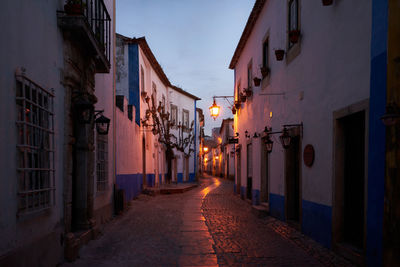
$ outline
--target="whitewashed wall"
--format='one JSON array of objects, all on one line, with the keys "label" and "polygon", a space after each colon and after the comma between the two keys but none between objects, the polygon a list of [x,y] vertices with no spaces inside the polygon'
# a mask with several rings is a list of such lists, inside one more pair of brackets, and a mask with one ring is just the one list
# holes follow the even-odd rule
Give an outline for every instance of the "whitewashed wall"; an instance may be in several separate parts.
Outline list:
[{"label": "whitewashed wall", "polygon": [[[274,49],[286,49],[286,36],[287,14],[286,1],[271,0],[266,2],[235,68],[235,87],[240,81],[242,89],[247,83],[247,65],[252,59],[253,76],[261,77],[259,66],[262,62],[262,46],[264,37],[269,34],[270,45],[269,62],[271,70],[269,84],[259,87],[254,87],[254,96],[245,103],[235,117],[235,131],[240,132],[240,141],[242,145],[241,184],[246,186],[246,152],[245,129],[251,133],[264,131],[264,126],[271,126],[274,131],[282,130],[282,124],[304,123],[304,135],[301,141],[303,149],[306,144],[313,144],[315,151],[315,161],[312,168],[301,166],[302,186],[302,197],[307,200],[331,206],[332,202],[332,144],[333,136],[332,113],[336,110],[369,98],[369,62],[371,19],[371,1],[364,2],[354,1],[336,1],[333,6],[325,7],[319,2],[300,0],[301,47],[299,55],[290,62],[275,60]],[[284,163],[283,150],[276,137],[270,160],[270,193],[284,195]],[[255,161],[253,167],[253,188],[260,189],[260,162]],[[253,159],[257,159],[257,150],[259,139],[253,139],[254,145]],[[259,93],[285,93],[284,96],[264,96]]]},{"label": "whitewashed wall", "polygon": [[[63,217],[63,174],[64,118],[64,88],[60,82],[63,65],[63,41],[61,32],[58,27],[57,22],[56,10],[62,10],[62,1],[37,1],[17,0],[3,2],[0,11],[0,21],[2,25],[2,39],[0,53],[2,61],[0,68],[1,75],[0,82],[0,137],[0,167],[1,171],[0,180],[0,257],[10,251],[54,233],[58,238],[63,231],[62,225],[60,222]],[[16,142],[17,133],[16,126],[16,93],[15,70],[23,66],[26,70],[26,76],[33,80],[41,86],[48,90],[54,89],[54,109],[55,171],[55,205],[49,214],[30,218],[17,217],[17,200],[18,182],[16,172],[17,165]],[[50,256],[56,258],[60,257],[60,251],[59,240],[55,240],[52,249],[48,249],[48,254],[55,254]],[[40,243],[35,247],[40,250]]]}]

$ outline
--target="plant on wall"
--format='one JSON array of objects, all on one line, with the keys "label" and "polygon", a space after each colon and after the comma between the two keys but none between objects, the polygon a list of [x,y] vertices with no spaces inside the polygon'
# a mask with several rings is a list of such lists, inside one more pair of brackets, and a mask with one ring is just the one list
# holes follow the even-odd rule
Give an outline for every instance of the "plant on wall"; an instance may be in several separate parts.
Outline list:
[{"label": "plant on wall", "polygon": [[[189,157],[191,153],[195,151],[194,142],[194,121],[192,121],[189,128],[181,122],[176,123],[172,122],[170,114],[166,109],[165,105],[160,101],[157,107],[154,98],[152,94],[150,101],[146,101],[148,107],[145,113],[145,118],[141,120],[143,127],[152,127],[151,130],[154,136],[158,135],[158,141],[164,145],[165,149],[167,164],[167,175],[166,179],[169,183],[172,178],[172,161],[175,156],[173,148],[183,153],[185,157]],[[178,129],[174,131],[173,126]]]}]

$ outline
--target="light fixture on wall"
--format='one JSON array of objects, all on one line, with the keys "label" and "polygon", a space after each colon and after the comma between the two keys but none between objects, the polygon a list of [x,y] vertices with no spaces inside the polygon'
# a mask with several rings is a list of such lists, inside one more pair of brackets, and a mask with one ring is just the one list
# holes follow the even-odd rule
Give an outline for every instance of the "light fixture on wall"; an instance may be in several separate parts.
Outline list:
[{"label": "light fixture on wall", "polygon": [[253,138],[257,138],[261,135],[260,134],[259,135],[256,131],[253,136]]},{"label": "light fixture on wall", "polygon": [[95,121],[96,129],[99,135],[107,135],[109,131],[110,121],[111,120],[103,115],[104,110],[100,110],[102,111],[95,111]]},{"label": "light fixture on wall", "polygon": [[210,111],[211,116],[215,121],[218,116],[219,116],[220,110],[220,106],[217,105],[215,99],[213,101],[212,107],[211,105],[209,109]]},{"label": "light fixture on wall", "polygon": [[204,147],[203,150],[206,154],[207,153],[209,149],[207,148],[209,147]]},{"label": "light fixture on wall", "polygon": [[252,137],[250,136],[248,131],[246,129],[245,133],[245,137],[248,138]]},{"label": "light fixture on wall", "polygon": [[288,128],[299,127],[300,129],[300,136],[302,136],[303,128],[303,123],[299,123],[301,124],[289,124],[283,125],[283,130],[281,131],[276,132],[272,132],[272,129],[266,126],[264,130],[265,137],[265,147],[268,153],[272,153],[273,142],[270,137],[271,135],[281,133],[279,137],[280,141],[281,144],[284,149],[288,149],[290,147],[291,139]]},{"label": "light fixture on wall", "polygon": [[387,104],[385,113],[381,118],[382,121],[385,126],[391,126],[396,124],[400,122],[400,109],[394,102]]}]

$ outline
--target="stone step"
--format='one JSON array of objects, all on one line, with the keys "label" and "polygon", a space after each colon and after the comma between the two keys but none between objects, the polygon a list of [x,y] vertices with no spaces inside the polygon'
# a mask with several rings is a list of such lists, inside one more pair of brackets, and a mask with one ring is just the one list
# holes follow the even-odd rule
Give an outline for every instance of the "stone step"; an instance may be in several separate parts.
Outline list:
[{"label": "stone step", "polygon": [[252,210],[253,214],[254,214],[258,217],[260,218],[265,217],[268,215],[269,215],[269,206],[268,208],[264,205],[252,205]]}]

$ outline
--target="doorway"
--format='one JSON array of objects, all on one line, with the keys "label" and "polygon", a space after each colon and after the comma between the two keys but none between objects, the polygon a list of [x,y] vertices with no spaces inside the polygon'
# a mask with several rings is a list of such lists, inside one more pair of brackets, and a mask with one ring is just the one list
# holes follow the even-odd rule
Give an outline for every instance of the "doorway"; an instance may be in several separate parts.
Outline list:
[{"label": "doorway", "polygon": [[251,200],[252,198],[252,161],[253,163],[252,156],[252,145],[251,143],[247,145],[247,185],[246,194],[246,198]]},{"label": "doorway", "polygon": [[142,142],[142,172],[143,174],[142,179],[142,183],[143,187],[145,187],[147,183],[146,182],[146,145],[145,138],[143,135]]},{"label": "doorway", "polygon": [[290,146],[285,152],[285,187],[286,195],[285,193],[286,207],[286,220],[289,222],[294,223],[294,225],[299,227],[301,210],[301,204],[300,171],[300,135],[296,135],[291,137]]},{"label": "doorway", "polygon": [[189,181],[189,158],[188,156],[184,156],[184,175],[183,180],[185,181]]},{"label": "doorway", "polygon": [[261,183],[260,198],[260,202],[263,203],[269,203],[269,155],[265,148],[265,144],[260,148],[261,150],[261,163],[262,161],[261,168]]},{"label": "doorway", "polygon": [[241,194],[241,149],[239,145],[236,151],[236,190],[237,194]]},{"label": "doorway", "polygon": [[358,264],[363,264],[364,260],[365,242],[366,193],[367,187],[366,181],[367,153],[367,130],[368,101],[364,101],[334,113],[334,157],[333,206],[333,232],[332,230],[333,248],[346,257]]}]

